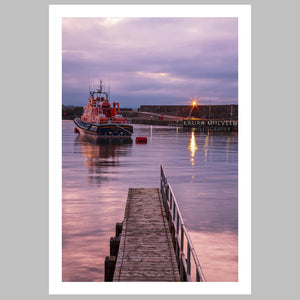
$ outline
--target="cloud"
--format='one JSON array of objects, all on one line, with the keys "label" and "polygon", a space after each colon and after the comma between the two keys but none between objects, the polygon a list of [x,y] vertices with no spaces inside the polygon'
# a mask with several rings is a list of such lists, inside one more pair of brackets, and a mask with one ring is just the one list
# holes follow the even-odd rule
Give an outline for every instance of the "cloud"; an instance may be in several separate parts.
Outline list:
[{"label": "cloud", "polygon": [[138,107],[143,104],[183,104],[193,96],[204,99],[214,99],[214,104],[237,103],[238,79],[238,49],[237,30],[238,26],[236,18],[63,18],[63,47],[62,51],[63,65],[63,104],[85,105],[87,100],[89,83],[103,80],[106,86],[110,85],[112,94],[118,96],[121,106],[127,106]]}]

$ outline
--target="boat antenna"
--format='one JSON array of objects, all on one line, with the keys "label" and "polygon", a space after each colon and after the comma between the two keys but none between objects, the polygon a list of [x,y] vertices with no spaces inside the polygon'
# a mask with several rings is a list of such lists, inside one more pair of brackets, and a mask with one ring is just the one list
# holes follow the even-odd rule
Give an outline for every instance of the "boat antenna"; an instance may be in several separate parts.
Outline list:
[{"label": "boat antenna", "polygon": [[91,97],[92,95],[92,93],[90,87],[90,81],[89,84],[89,93]]},{"label": "boat antenna", "polygon": [[110,82],[109,80],[108,93],[108,98],[110,101]]}]

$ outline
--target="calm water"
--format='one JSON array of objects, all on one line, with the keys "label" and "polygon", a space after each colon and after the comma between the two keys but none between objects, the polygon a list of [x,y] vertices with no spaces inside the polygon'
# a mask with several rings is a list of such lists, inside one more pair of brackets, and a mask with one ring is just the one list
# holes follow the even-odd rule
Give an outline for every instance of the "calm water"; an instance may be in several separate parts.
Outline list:
[{"label": "calm water", "polygon": [[[103,143],[75,134],[73,121],[63,121],[62,129],[63,148],[62,152],[63,196],[63,281],[104,281],[104,259],[109,253],[109,238],[114,235],[115,222],[122,222],[129,187],[159,187],[160,170],[159,165],[163,164],[168,180],[172,186],[181,210],[182,215],[187,226],[207,281],[238,281],[238,135],[234,133],[218,133],[210,134],[199,132],[182,132],[179,128],[142,125],[134,125],[134,135],[131,143]],[[135,144],[135,136],[148,136],[148,144]]]}]

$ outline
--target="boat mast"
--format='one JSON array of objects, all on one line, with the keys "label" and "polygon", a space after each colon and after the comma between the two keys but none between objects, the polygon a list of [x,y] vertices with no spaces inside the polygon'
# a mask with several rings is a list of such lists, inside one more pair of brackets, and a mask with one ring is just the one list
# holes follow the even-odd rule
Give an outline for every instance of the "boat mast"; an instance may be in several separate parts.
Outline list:
[{"label": "boat mast", "polygon": [[101,95],[102,91],[102,80],[100,80],[100,85],[99,92]]}]

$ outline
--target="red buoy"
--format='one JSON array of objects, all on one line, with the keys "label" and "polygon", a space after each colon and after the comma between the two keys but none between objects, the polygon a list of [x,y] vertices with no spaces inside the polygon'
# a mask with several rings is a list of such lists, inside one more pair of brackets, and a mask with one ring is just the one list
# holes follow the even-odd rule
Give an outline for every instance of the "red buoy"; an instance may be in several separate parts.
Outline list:
[{"label": "red buoy", "polygon": [[74,129],[74,133],[78,134],[79,132],[78,128],[75,127]]},{"label": "red buoy", "polygon": [[147,137],[136,137],[136,143],[147,143]]}]

